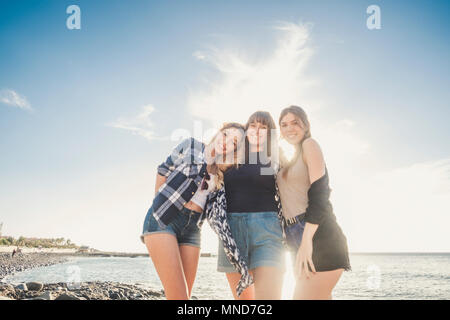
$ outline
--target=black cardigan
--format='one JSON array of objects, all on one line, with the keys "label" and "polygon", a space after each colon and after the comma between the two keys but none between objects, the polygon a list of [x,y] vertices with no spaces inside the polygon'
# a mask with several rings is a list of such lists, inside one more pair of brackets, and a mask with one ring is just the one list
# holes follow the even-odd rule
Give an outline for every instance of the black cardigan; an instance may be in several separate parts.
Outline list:
[{"label": "black cardigan", "polygon": [[312,224],[321,224],[328,219],[333,218],[335,219],[335,217],[331,203],[329,199],[331,191],[329,185],[329,181],[328,172],[325,168],[325,174],[320,178],[312,183],[308,191],[308,206],[305,213],[305,221]]}]

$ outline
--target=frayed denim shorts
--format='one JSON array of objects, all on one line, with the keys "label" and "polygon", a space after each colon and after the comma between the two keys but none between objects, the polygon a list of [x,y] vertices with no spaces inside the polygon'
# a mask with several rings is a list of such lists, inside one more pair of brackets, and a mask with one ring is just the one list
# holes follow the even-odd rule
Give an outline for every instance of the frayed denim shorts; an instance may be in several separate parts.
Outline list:
[{"label": "frayed denim shorts", "polygon": [[[263,266],[276,267],[280,269],[283,273],[285,269],[285,254],[283,242],[281,226],[276,212],[267,212],[228,213],[227,217],[233,237],[236,242],[239,251],[246,262],[250,270]],[[229,261],[224,251],[223,244],[219,240],[218,261],[218,272],[232,273],[237,271]]]},{"label": "frayed denim shorts", "polygon": [[297,253],[301,243],[306,222],[305,221],[303,217],[301,220],[296,223],[289,226],[286,225],[285,230],[287,247],[291,257],[292,266],[294,267],[295,265]]},{"label": "frayed denim shorts", "polygon": [[162,233],[167,233],[175,236],[179,245],[188,245],[200,248],[201,244],[201,229],[196,225],[202,213],[200,213],[184,207],[179,211],[177,216],[164,228],[161,227],[154,216],[152,207],[150,207],[145,218],[141,238],[141,240],[144,244],[144,236],[151,234]]}]

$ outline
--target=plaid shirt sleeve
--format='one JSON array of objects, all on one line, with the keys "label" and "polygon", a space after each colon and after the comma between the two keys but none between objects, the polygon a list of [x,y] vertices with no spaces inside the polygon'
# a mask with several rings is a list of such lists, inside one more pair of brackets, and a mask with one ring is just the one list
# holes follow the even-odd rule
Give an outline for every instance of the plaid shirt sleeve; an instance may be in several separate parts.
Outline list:
[{"label": "plaid shirt sleeve", "polygon": [[190,147],[190,139],[188,138],[183,140],[180,144],[175,147],[165,161],[160,164],[157,169],[158,174],[167,178],[175,169],[182,161],[184,156],[185,151],[189,149]]},{"label": "plaid shirt sleeve", "polygon": [[176,215],[178,211],[182,209],[185,203],[190,200],[197,190],[206,172],[206,164],[203,160],[203,154],[204,144],[193,138],[189,138],[182,141],[172,152],[166,160],[158,168],[158,174],[167,177],[166,181],[161,185],[152,203],[153,211],[153,215],[161,227],[165,228]]}]

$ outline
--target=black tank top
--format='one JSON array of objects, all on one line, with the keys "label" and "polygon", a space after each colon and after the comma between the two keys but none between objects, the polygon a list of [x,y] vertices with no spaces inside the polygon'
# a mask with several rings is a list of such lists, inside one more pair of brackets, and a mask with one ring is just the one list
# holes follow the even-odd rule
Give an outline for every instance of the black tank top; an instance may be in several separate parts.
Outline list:
[{"label": "black tank top", "polygon": [[[226,195],[227,207],[227,212],[252,212],[277,211],[277,205],[275,199],[275,179],[274,172],[269,161],[260,154],[250,152],[249,159],[254,159],[258,161],[249,161],[249,163],[241,164],[228,170],[224,174],[224,183]],[[260,169],[263,169],[262,174]]]}]

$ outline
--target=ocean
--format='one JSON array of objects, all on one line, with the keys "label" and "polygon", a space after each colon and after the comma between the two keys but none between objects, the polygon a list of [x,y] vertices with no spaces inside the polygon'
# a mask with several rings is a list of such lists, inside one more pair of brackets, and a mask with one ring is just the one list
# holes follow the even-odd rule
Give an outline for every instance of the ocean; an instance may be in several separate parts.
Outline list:
[{"label": "ocean", "polygon": [[[350,254],[352,270],[343,274],[333,293],[333,299],[450,299],[450,253],[439,253],[363,254]],[[74,283],[92,281],[113,281],[138,285],[160,291],[162,287],[150,259],[143,257],[134,258],[112,257],[73,257],[66,263],[45,267],[39,267],[5,277],[2,282],[21,283],[19,282],[37,281],[45,283],[66,282]],[[201,257],[192,295],[199,299],[223,299],[227,300],[233,298],[224,274],[216,271],[217,257]],[[289,256],[286,256],[288,269],[285,275],[282,299],[290,299],[293,291],[293,279]]]}]

